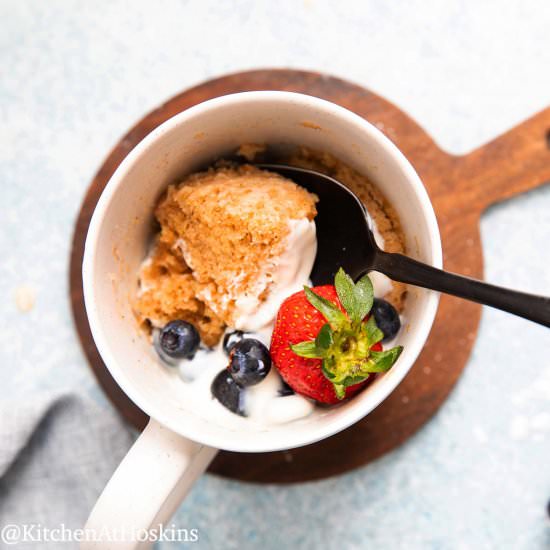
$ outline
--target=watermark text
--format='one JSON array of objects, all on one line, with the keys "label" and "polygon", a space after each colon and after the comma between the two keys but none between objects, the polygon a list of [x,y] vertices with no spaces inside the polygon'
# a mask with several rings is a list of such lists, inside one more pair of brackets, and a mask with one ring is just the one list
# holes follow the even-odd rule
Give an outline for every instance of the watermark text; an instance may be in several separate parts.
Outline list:
[{"label": "watermark text", "polygon": [[188,543],[199,542],[199,530],[195,528],[182,528],[175,525],[160,525],[147,529],[135,529],[127,527],[94,529],[90,528],[73,529],[63,524],[53,527],[47,527],[37,523],[27,524],[7,524],[0,529],[0,541],[9,547],[25,542],[152,542],[184,542]]}]

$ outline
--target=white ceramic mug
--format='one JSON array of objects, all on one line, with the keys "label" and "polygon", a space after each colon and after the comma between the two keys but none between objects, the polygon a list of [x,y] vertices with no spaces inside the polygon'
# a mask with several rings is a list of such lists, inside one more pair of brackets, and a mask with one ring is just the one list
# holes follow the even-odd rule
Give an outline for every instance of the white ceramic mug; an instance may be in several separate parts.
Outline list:
[{"label": "white ceramic mug", "polygon": [[[287,92],[262,91],[235,94],[217,98],[191,108],[173,117],[152,132],[132,150],[113,175],[100,198],[91,222],[86,243],[83,268],[85,303],[94,339],[105,363],[121,388],[152,419],[112,477],[92,512],[87,525],[91,529],[146,529],[168,520],[198,477],[206,468],[218,449],[246,452],[276,451],[305,445],[333,435],[361,419],[387,397],[409,371],[427,339],[437,308],[438,294],[417,288],[407,296],[404,314],[407,326],[398,336],[405,350],[394,367],[353,399],[336,407],[318,410],[306,419],[262,429],[228,429],[209,418],[200,416],[181,399],[181,382],[174,372],[158,363],[149,341],[140,332],[131,309],[131,299],[137,289],[136,272],[145,256],[152,229],[153,208],[166,186],[218,157],[232,153],[240,145],[249,143],[302,145],[331,153],[375,182],[392,204],[400,217],[407,241],[408,255],[440,268],[442,261],[441,245],[436,219],[427,193],[414,169],[402,154],[378,129],[350,111],[318,98]],[[138,543],[128,541],[116,548],[138,548]],[[108,543],[90,544],[83,547],[108,548]]]}]

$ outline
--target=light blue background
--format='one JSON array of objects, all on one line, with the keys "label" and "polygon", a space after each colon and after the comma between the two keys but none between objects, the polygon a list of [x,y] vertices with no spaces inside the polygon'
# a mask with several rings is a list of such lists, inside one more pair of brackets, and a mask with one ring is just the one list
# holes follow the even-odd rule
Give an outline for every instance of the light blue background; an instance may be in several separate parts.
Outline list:
[{"label": "light blue background", "polygon": [[[85,363],[73,329],[68,300],[67,269],[72,229],[83,194],[97,167],[118,139],[140,116],[182,89],[223,73],[268,65],[323,70],[363,84],[407,110],[445,149],[458,154],[476,147],[550,104],[550,6],[547,0],[466,2],[304,1],[100,1],[0,1],[0,208],[2,223],[0,255],[2,395],[30,399],[39,388],[78,388],[108,407]],[[200,480],[175,520],[179,526],[200,528],[200,548],[301,547],[392,549],[550,549],[550,524],[545,511],[550,494],[550,334],[547,329],[486,309],[471,362],[452,396],[434,419],[403,447],[369,466],[327,481],[285,487],[248,485],[207,476]],[[550,188],[546,187],[491,209],[481,222],[488,280],[550,295],[548,244],[550,237]],[[22,284],[36,289],[37,306],[28,314],[18,312],[13,295]]]}]

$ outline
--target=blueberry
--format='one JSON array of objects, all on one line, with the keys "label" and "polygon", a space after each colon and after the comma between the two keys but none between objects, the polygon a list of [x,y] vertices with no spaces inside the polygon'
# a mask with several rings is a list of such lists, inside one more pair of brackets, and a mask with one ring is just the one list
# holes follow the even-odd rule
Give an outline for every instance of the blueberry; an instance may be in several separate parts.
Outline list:
[{"label": "blueberry", "polygon": [[382,299],[376,299],[375,297],[372,311],[377,325],[384,335],[384,341],[392,339],[399,332],[401,325],[399,315],[395,308],[388,302]]},{"label": "blueberry", "polygon": [[160,330],[156,329],[153,333],[153,342],[154,348],[158,355],[166,365],[177,367],[179,363],[178,359],[173,358],[167,355],[163,350],[160,344]]},{"label": "blueberry", "polygon": [[227,369],[223,369],[214,379],[211,385],[211,390],[213,397],[217,399],[221,404],[232,412],[242,416],[246,416],[244,408],[244,389],[237,384]]},{"label": "blueberry", "polygon": [[265,378],[269,372],[271,367],[271,358],[268,350],[265,345],[256,339],[248,338],[240,341],[232,346],[230,356],[230,362],[228,368],[235,381],[240,385],[244,387],[257,384]]},{"label": "blueberry", "polygon": [[200,337],[196,328],[190,323],[180,320],[174,320],[166,324],[161,330],[159,336],[159,345],[164,355],[174,359],[190,359],[195,355],[200,343]]},{"label": "blueberry", "polygon": [[230,352],[233,346],[244,338],[244,332],[239,330],[234,331],[226,333],[223,340],[223,350],[229,355]]},{"label": "blueberry", "polygon": [[296,394],[295,393],[293,389],[292,389],[283,379],[281,388],[278,391],[279,396],[283,396],[281,397],[288,396]]}]

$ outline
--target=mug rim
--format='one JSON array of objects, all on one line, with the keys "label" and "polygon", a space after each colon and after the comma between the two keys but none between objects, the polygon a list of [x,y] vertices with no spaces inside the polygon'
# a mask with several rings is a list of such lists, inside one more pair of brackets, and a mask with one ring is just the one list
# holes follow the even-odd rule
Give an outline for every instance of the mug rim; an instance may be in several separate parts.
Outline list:
[{"label": "mug rim", "polygon": [[93,212],[86,238],[82,271],[84,296],[87,315],[93,337],[99,352],[114,380],[129,398],[149,416],[178,434],[209,446],[239,452],[266,452],[288,449],[313,443],[342,431],[367,415],[389,396],[402,381],[414,364],[427,339],[435,318],[439,301],[439,292],[428,291],[425,298],[425,310],[420,322],[413,327],[415,339],[407,346],[408,364],[400,368],[397,375],[392,378],[392,382],[372,389],[372,399],[353,406],[334,419],[326,419],[324,430],[318,430],[309,438],[293,438],[291,429],[286,432],[283,443],[281,433],[271,447],[257,446],[253,444],[240,445],[235,431],[231,431],[221,446],[218,437],[210,437],[210,433],[191,434],[182,426],[167,415],[162,414],[135,389],[130,379],[117,367],[115,357],[111,354],[109,344],[103,333],[94,302],[94,257],[100,231],[108,206],[119,185],[138,160],[160,137],[182,125],[189,119],[223,104],[226,108],[236,103],[269,100],[285,102],[307,103],[333,115],[366,133],[383,148],[391,160],[402,170],[408,186],[412,188],[419,201],[421,212],[428,229],[429,252],[432,258],[431,265],[442,268],[442,252],[440,235],[434,210],[425,187],[411,164],[392,141],[370,122],[345,108],[326,100],[304,94],[284,91],[251,91],[220,96],[193,106],[175,115],[154,129],[128,153],[108,181]]}]

